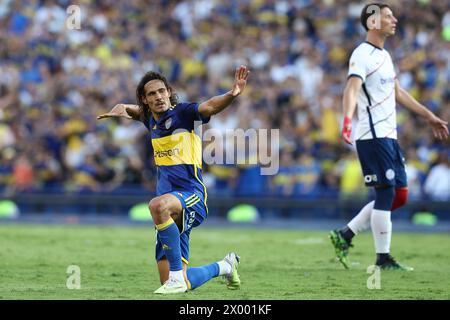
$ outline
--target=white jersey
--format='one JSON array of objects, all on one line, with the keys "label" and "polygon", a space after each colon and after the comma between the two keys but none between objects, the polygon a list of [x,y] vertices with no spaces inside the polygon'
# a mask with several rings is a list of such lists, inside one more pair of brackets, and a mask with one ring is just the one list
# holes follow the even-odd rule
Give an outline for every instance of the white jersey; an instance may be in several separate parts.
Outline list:
[{"label": "white jersey", "polygon": [[358,124],[355,131],[355,140],[364,140],[378,138],[390,138],[397,139],[396,107],[395,92],[395,84],[396,76],[392,60],[390,54],[385,50],[375,46],[367,42],[362,42],[353,52],[350,59],[348,77],[353,76],[357,76],[362,79],[363,84],[357,98],[357,112]]}]

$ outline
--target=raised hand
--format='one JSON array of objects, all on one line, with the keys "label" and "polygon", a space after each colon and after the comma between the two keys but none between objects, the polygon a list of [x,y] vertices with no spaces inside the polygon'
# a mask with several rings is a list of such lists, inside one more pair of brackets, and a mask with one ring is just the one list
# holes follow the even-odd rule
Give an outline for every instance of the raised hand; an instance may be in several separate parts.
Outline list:
[{"label": "raised hand", "polygon": [[98,116],[97,117],[98,120],[111,117],[123,117],[127,119],[135,119],[133,120],[139,119],[140,112],[139,111],[139,107],[135,105],[129,104],[117,104],[108,112]]},{"label": "raised hand", "polygon": [[248,68],[245,66],[241,65],[240,67],[236,69],[235,76],[235,82],[232,91],[232,95],[235,97],[242,93],[245,88],[247,81],[248,76],[250,72]]}]

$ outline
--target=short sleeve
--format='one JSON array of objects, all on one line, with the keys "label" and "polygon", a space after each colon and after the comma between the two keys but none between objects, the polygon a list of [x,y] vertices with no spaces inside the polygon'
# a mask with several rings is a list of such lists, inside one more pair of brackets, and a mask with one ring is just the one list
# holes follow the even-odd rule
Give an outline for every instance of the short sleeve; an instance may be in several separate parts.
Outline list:
[{"label": "short sleeve", "polygon": [[356,76],[362,79],[364,83],[366,79],[367,70],[366,72],[366,60],[361,51],[357,50],[355,50],[351,56],[350,59],[349,64],[348,79],[352,76]]},{"label": "short sleeve", "polygon": [[176,107],[181,109],[180,111],[185,119],[189,121],[201,121],[203,125],[204,124],[209,122],[210,118],[211,117],[205,117],[201,115],[198,109],[199,109],[199,104],[197,103],[183,103]]},{"label": "short sleeve", "polygon": [[144,124],[148,131],[150,131],[150,115],[148,110],[146,109],[148,108],[143,108],[144,111],[141,114],[139,121],[140,121]]}]

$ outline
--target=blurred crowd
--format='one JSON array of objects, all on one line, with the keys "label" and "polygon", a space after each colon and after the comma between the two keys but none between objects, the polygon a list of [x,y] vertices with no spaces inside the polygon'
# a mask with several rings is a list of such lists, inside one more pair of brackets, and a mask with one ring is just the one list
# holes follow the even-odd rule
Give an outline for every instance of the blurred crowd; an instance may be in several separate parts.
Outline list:
[{"label": "blurred crowd", "polygon": [[[339,140],[342,120],[342,95],[347,75],[349,54],[366,36],[358,18],[364,3],[357,1],[331,0],[190,0],[181,1],[157,0],[98,1],[80,0],[76,2],[80,9],[79,29],[68,28],[67,20],[74,13],[65,11],[72,3],[68,0],[3,0],[0,6],[0,191],[8,194],[41,190],[49,192],[124,192],[132,190],[150,193],[155,189],[155,171],[149,134],[143,125],[122,119],[96,121],[96,116],[109,110],[117,103],[135,103],[136,82],[149,70],[163,72],[182,101],[200,102],[229,90],[232,85],[235,67],[242,64],[249,65],[251,72],[247,90],[228,109],[212,118],[206,128],[213,128],[225,134],[228,128],[280,129],[279,173],[272,176],[260,176],[260,165],[203,165],[203,176],[210,193],[243,196],[275,195],[311,198],[365,196],[367,192],[355,150]],[[450,1],[406,0],[389,2],[399,22],[397,34],[385,43],[397,67],[399,83],[415,97],[443,119],[450,120]],[[427,123],[398,105],[399,140],[406,157],[410,192],[412,199],[450,200],[449,141],[441,142],[433,138]]]}]

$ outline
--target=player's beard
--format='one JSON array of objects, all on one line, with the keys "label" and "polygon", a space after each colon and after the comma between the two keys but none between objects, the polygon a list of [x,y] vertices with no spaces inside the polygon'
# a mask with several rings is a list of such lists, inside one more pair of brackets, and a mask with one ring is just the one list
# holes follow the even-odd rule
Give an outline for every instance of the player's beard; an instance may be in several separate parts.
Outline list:
[{"label": "player's beard", "polygon": [[168,106],[167,108],[167,104],[162,105],[164,106],[159,106],[155,108],[157,110],[153,111],[153,112],[159,115],[161,115],[165,113],[169,108]]}]

